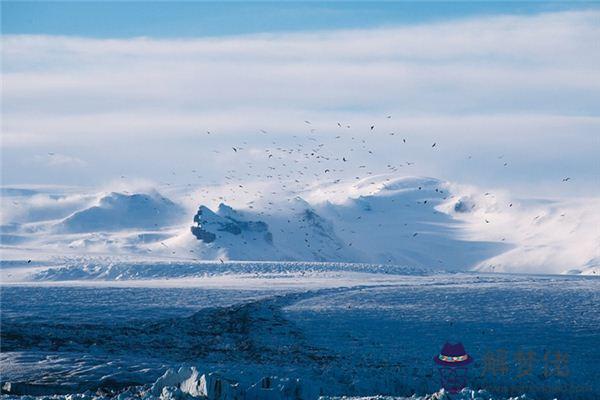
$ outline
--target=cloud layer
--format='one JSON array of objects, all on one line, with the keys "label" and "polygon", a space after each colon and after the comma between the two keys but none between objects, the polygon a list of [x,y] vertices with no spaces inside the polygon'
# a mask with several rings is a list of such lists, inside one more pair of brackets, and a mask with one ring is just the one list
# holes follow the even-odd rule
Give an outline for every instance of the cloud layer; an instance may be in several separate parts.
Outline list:
[{"label": "cloud layer", "polygon": [[[169,142],[168,160],[189,169],[184,160],[192,153],[214,165],[222,163],[214,150],[243,140],[260,148],[263,143],[255,137],[266,130],[265,143],[297,135],[336,134],[338,120],[353,127],[343,134],[357,136],[376,135],[372,145],[386,161],[398,151],[387,142],[390,131],[424,144],[439,140],[448,153],[435,160],[417,147],[407,156],[417,160],[423,169],[414,172],[479,183],[487,180],[504,185],[526,174],[540,186],[565,174],[575,174],[588,184],[598,166],[593,157],[600,148],[597,136],[600,123],[596,105],[600,103],[600,43],[599,11],[553,13],[528,16],[499,16],[413,26],[353,31],[339,31],[170,40],[145,38],[105,40],[73,37],[35,36],[3,36],[3,151],[6,164],[14,170],[3,177],[12,181],[53,180],[23,162],[52,148],[103,179],[130,173],[146,178],[126,160],[130,153],[118,149],[135,145],[138,161],[151,176],[157,176],[152,164]],[[483,159],[507,153],[516,169],[499,174],[483,175],[458,162],[477,150]],[[558,162],[562,171],[555,176],[546,171]],[[206,130],[221,136],[218,140],[207,138]],[[90,176],[79,173],[74,180],[88,180]],[[109,157],[115,171],[101,161]],[[218,178],[219,167],[207,172]],[[373,134],[367,128],[374,123],[378,126]],[[310,132],[303,120],[311,120]],[[62,166],[73,168],[72,161]]]}]

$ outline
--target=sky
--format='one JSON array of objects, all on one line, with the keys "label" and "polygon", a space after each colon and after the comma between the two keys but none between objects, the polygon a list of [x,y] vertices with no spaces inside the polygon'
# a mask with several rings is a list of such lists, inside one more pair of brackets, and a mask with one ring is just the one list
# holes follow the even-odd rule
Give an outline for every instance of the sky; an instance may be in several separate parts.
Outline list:
[{"label": "sky", "polygon": [[[375,173],[388,170],[390,164],[406,174],[423,175],[484,187],[501,187],[522,196],[600,196],[600,72],[600,4],[583,2],[329,2],[202,3],[193,2],[2,2],[2,184],[102,185],[118,179],[152,180],[158,184],[202,184],[222,182],[234,173],[240,179],[264,179],[270,169],[268,151],[316,147],[327,159],[304,165],[300,155],[286,153],[289,163],[276,168],[293,172],[305,166],[310,179],[324,179],[323,168],[332,169],[335,177],[353,177],[367,169]],[[352,161],[339,168],[341,156]]]},{"label": "sky", "polygon": [[168,38],[237,35],[268,32],[284,32],[339,29],[363,29],[441,21],[459,18],[504,14],[532,15],[536,13],[580,9],[592,9],[597,7],[596,2],[569,1],[565,2],[552,1],[548,2],[536,1],[523,2],[511,1],[399,1],[395,2],[357,1],[304,2],[288,1],[245,2],[225,1],[216,2],[134,1],[74,1],[70,2],[42,1],[7,1],[2,4],[2,29],[5,34],[39,34],[81,36],[101,38],[117,38],[142,36]]}]

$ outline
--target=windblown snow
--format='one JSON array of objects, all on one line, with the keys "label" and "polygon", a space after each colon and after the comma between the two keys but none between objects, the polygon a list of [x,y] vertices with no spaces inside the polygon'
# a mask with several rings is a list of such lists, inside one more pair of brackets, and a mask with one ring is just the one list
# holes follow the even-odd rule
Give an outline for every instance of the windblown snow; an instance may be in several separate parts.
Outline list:
[{"label": "windblown snow", "polygon": [[504,192],[484,192],[431,178],[405,177],[382,175],[360,180],[350,186],[337,182],[319,185],[298,193],[275,197],[260,195],[235,204],[218,203],[214,206],[214,196],[207,195],[194,201],[190,193],[174,190],[164,195],[154,190],[138,193],[109,192],[96,195],[54,188],[16,189],[4,188],[3,196],[2,248],[6,259],[33,258],[47,259],[52,256],[117,255],[144,258],[193,261],[204,260],[304,261],[391,264],[448,271],[476,269],[494,272],[520,272],[597,274],[600,260],[600,217],[596,211],[600,206],[599,199],[581,199],[574,201],[524,200],[512,199]]},{"label": "windblown snow", "polygon": [[150,230],[165,227],[183,217],[184,213],[182,208],[156,192],[146,194],[133,194],[111,193],[105,196],[101,197],[97,205],[76,212],[61,221],[57,226],[58,231],[68,233],[80,233],[104,231],[117,231],[128,229]]}]

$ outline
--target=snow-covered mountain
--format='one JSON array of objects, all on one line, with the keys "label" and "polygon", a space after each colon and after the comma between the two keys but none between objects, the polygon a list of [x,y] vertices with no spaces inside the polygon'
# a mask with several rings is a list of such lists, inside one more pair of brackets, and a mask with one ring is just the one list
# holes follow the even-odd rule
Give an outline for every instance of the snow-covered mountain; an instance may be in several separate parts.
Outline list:
[{"label": "snow-covered mountain", "polygon": [[77,233],[107,231],[117,231],[127,229],[153,229],[170,225],[184,214],[183,209],[172,201],[154,191],[147,194],[134,194],[110,193],[100,198],[98,204],[74,213],[60,222],[57,227],[62,233]]},{"label": "snow-covered mountain", "polygon": [[[35,213],[6,213],[2,227],[2,247],[5,254],[33,258],[44,255],[110,255],[186,261],[194,260],[315,261],[390,264],[441,270],[459,270],[476,269],[499,272],[571,273],[599,274],[600,234],[598,230],[600,201],[596,199],[581,199],[577,201],[516,200],[501,191],[485,192],[431,178],[380,175],[358,180],[350,184],[342,182],[315,185],[302,191],[276,197],[247,195],[244,202],[211,203],[208,195],[195,197],[175,191],[163,195],[153,190],[134,193],[105,192],[95,197],[89,194],[49,194],[40,201],[40,191],[10,193],[10,200],[35,209]],[[44,218],[44,207],[49,209],[49,217]]]},{"label": "snow-covered mountain", "polygon": [[287,213],[268,214],[263,211],[238,210],[221,203],[215,213],[202,205],[194,217],[194,224],[190,230],[197,240],[196,243],[187,241],[186,245],[205,255],[216,254],[220,257],[235,260],[292,260],[325,261],[359,261],[359,257],[349,249],[336,233],[334,224],[320,215],[305,201],[300,198],[293,198],[288,203]]},{"label": "snow-covered mountain", "polygon": [[[315,198],[312,204],[299,197],[285,200],[286,212],[269,212],[278,208],[283,209],[283,205],[273,204],[267,209],[237,211],[221,203],[216,213],[202,205],[194,218],[195,225],[191,229],[199,242],[195,250],[207,255],[218,249],[221,257],[237,260],[249,259],[262,260],[304,260],[385,263],[456,270],[466,269],[479,261],[500,253],[505,246],[501,244],[462,240],[458,238],[459,224],[448,215],[435,209],[450,197],[446,184],[438,180],[417,178],[382,179],[376,178],[360,182],[353,187],[361,193],[356,197],[349,197],[341,201],[320,200]],[[327,187],[319,190],[336,191],[341,187]]]}]

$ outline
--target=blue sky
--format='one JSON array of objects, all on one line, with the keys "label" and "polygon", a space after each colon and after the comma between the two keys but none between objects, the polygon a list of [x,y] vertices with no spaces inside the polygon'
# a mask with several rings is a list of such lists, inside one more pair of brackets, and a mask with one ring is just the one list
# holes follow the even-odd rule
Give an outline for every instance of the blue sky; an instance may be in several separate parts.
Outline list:
[{"label": "blue sky", "polygon": [[598,2],[570,1],[566,2],[466,1],[444,2],[435,1],[367,2],[196,2],[140,2],[115,1],[109,2],[85,1],[74,2],[32,1],[2,1],[2,31],[6,34],[33,34],[70,35],[103,38],[146,36],[155,37],[185,37],[235,35],[264,32],[284,32],[341,29],[369,28],[402,24],[413,24],[468,17],[499,14],[525,15],[544,12],[597,8]]}]

